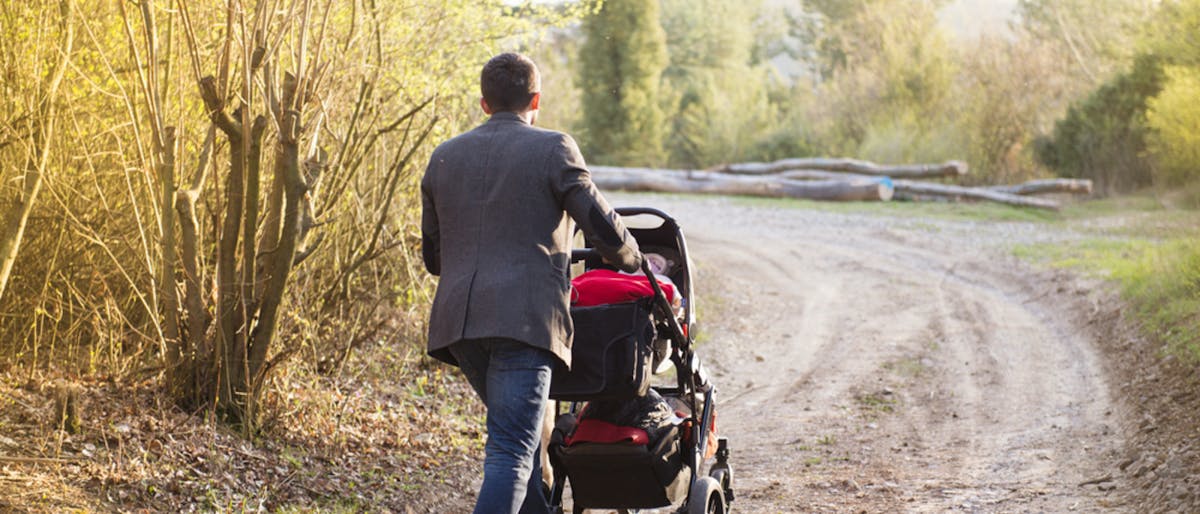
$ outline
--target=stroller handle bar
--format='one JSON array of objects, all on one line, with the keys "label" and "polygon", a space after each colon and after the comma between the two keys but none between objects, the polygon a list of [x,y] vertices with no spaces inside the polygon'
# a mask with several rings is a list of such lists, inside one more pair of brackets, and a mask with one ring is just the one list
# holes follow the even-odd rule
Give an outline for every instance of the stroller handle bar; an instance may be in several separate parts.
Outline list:
[{"label": "stroller handle bar", "polygon": [[614,210],[619,216],[625,216],[650,215],[661,219],[664,221],[674,221],[674,218],[673,218],[664,212],[658,209],[647,207],[616,207]]},{"label": "stroller handle bar", "polygon": [[599,252],[592,248],[577,248],[572,250],[571,257],[571,262],[574,263],[593,258],[602,258]]}]

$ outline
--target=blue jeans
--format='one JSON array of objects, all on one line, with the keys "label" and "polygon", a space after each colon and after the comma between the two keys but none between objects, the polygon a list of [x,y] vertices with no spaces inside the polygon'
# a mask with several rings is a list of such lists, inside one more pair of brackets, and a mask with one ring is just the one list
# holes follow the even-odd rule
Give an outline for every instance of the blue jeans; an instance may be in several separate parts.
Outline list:
[{"label": "blue jeans", "polygon": [[542,487],[539,452],[543,414],[547,404],[551,374],[555,357],[552,353],[511,339],[489,338],[459,341],[448,349],[459,364],[460,368],[487,408],[487,441],[485,447],[484,478],[474,512],[478,514],[502,513],[541,514],[550,512]]}]

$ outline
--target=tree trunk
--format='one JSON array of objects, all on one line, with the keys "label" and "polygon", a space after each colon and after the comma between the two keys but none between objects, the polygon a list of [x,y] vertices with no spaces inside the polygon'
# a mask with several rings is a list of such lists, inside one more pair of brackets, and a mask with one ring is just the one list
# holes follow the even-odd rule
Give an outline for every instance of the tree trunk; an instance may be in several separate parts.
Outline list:
[{"label": "tree trunk", "polygon": [[1004,193],[1019,195],[1031,195],[1051,193],[1064,193],[1090,195],[1093,191],[1093,182],[1088,179],[1044,179],[1029,181],[1021,184],[987,187],[988,190]]},{"label": "tree trunk", "polygon": [[870,175],[865,175],[841,172],[836,172],[820,170],[787,170],[771,176],[782,178],[797,180],[835,180],[860,179],[879,179]]},{"label": "tree trunk", "polygon": [[839,180],[805,181],[785,179],[774,177],[755,177],[733,176],[707,171],[663,170],[593,166],[592,171],[592,180],[599,188],[661,192],[743,195],[749,196],[841,201],[886,201],[892,197],[893,191],[890,179],[883,177],[852,177]]},{"label": "tree trunk", "polygon": [[949,185],[905,180],[894,180],[896,194],[901,197],[911,198],[913,194],[919,196],[936,196],[956,199],[965,198],[976,200],[984,200],[1022,207],[1031,207],[1058,211],[1060,207],[1059,203],[1048,200],[998,192],[980,188],[973,188]]},{"label": "tree trunk", "polygon": [[283,180],[284,172],[278,168],[284,165],[282,160],[276,159],[273,166],[271,185],[263,212],[264,216],[263,228],[258,242],[257,259],[255,263],[257,278],[254,291],[255,298],[263,298],[266,285],[270,280],[271,264],[271,255],[278,246],[282,213],[284,205],[284,185]]},{"label": "tree trunk", "polygon": [[[161,193],[160,220],[162,262],[160,264],[159,297],[162,302],[162,313],[164,325],[164,337],[167,349],[167,365],[169,370],[176,370],[184,365],[184,344],[180,337],[179,314],[179,297],[175,276],[177,256],[176,250],[175,213],[176,188],[175,181],[175,156],[176,136],[174,127],[168,127],[164,129],[162,146],[159,150],[158,178],[162,189]],[[184,374],[172,371],[167,374],[173,378],[171,387],[177,391],[182,391],[187,387]]]},{"label": "tree trunk", "polygon": [[274,254],[270,278],[263,295],[260,314],[251,336],[247,364],[246,387],[248,415],[253,415],[254,403],[260,386],[267,354],[276,333],[279,310],[283,301],[287,283],[296,253],[302,213],[302,199],[308,187],[301,174],[299,158],[300,114],[296,110],[285,111],[280,130],[276,159],[282,160],[283,165],[276,168],[284,173],[285,205],[282,218],[282,225],[279,242]]},{"label": "tree trunk", "polygon": [[886,176],[896,178],[920,178],[961,176],[968,172],[967,164],[960,161],[951,161],[941,164],[896,165],[892,166],[875,164],[870,162],[852,159],[820,158],[794,158],[765,163],[751,163],[729,164],[717,167],[713,170],[730,174],[749,175],[768,175],[794,170],[814,170],[851,173],[875,176]]},{"label": "tree trunk", "polygon": [[245,202],[243,220],[241,280],[243,309],[243,318],[248,324],[257,308],[256,275],[257,250],[256,245],[259,215],[259,201],[262,142],[268,119],[260,114],[255,119],[251,128],[249,153],[246,171]]},{"label": "tree trunk", "polygon": [[59,46],[59,59],[49,74],[49,81],[37,100],[39,107],[33,133],[33,154],[29,157],[24,176],[21,195],[16,199],[8,212],[3,213],[3,232],[0,236],[0,298],[2,298],[9,280],[32,209],[42,186],[49,162],[57,112],[58,91],[68,65],[74,41],[74,4],[69,0],[61,2],[63,15]]},{"label": "tree trunk", "polygon": [[245,346],[244,313],[237,280],[237,253],[239,236],[244,208],[245,176],[247,152],[242,139],[247,136],[242,126],[235,120],[243,117],[237,110],[232,117],[225,111],[223,101],[218,95],[215,77],[207,76],[201,80],[201,94],[213,122],[226,136],[230,149],[230,172],[226,180],[225,197],[225,211],[217,251],[216,343],[214,350],[216,354],[218,387],[217,402],[219,409],[235,423],[242,422],[239,396],[236,385],[239,376],[243,374],[237,363],[244,363]]},{"label": "tree trunk", "polygon": [[204,403],[200,398],[208,388],[207,380],[211,351],[204,341],[210,320],[204,305],[204,284],[199,271],[199,240],[195,207],[198,195],[196,190],[181,190],[177,193],[176,206],[180,220],[181,260],[185,283],[184,303],[186,311],[187,338],[180,341],[180,364],[168,370],[175,375],[170,379],[175,388],[176,397],[185,408],[193,409]]},{"label": "tree trunk", "polygon": [[[0,298],[2,298],[11,274],[12,267],[15,263],[32,208],[42,186],[44,169],[41,165],[47,160],[40,157],[31,158],[24,175],[22,192],[15,200],[9,211],[4,213],[3,230],[3,236],[0,240],[0,287]],[[44,149],[38,154],[49,155],[49,144],[39,144],[42,132],[34,137],[35,147]],[[53,126],[51,121],[43,121],[43,127]]]},{"label": "tree trunk", "polygon": [[[899,180],[895,184],[896,194],[902,196],[908,193],[931,196],[952,197],[960,196],[980,200],[994,201],[1019,206],[1058,209],[1057,204],[1051,206],[1052,202],[1041,200],[1034,201],[1038,205],[1032,205],[1011,195],[1021,196],[1048,193],[1061,193],[1090,194],[1092,190],[1092,181],[1085,179],[1047,179],[1029,181],[1022,184],[976,188],[971,188],[927,182]],[[800,180],[829,180],[841,177],[856,177],[865,178],[870,176],[835,172],[808,170],[793,170],[780,173],[774,176]]]}]

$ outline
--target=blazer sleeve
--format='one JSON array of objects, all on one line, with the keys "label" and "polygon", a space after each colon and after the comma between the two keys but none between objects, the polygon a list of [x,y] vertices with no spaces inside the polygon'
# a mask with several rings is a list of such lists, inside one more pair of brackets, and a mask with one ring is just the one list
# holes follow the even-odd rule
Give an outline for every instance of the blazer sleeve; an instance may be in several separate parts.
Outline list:
[{"label": "blazer sleeve", "polygon": [[439,224],[434,202],[433,189],[434,156],[431,160],[421,181],[422,213],[421,221],[422,237],[422,257],[427,271],[433,275],[440,275],[441,268],[440,249],[440,235]]},{"label": "blazer sleeve", "polygon": [[593,247],[608,261],[623,271],[636,272],[642,266],[642,255],[635,240],[624,225],[619,216],[610,206],[591,181],[589,172],[575,141],[569,135],[560,134],[548,158],[554,191],[565,211],[578,224]]}]

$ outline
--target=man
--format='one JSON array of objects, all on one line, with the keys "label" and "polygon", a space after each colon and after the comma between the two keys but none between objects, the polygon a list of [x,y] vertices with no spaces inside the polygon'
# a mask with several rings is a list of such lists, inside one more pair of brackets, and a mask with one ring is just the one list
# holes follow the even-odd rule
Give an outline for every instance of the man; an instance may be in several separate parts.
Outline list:
[{"label": "man", "polygon": [[642,258],[634,239],[592,183],[574,139],[562,133],[534,128],[540,101],[540,78],[535,64],[525,56],[506,52],[489,60],[481,74],[482,110],[492,116],[485,124],[443,143],[434,151],[422,182],[423,259],[430,274],[441,275],[430,316],[428,350],[433,357],[459,367],[487,408],[487,438],[483,482],[474,512],[480,513],[548,512],[547,502],[540,485],[539,439],[554,360],[570,365],[572,328],[569,312],[569,264],[574,220],[604,258],[626,272],[640,268]]}]

